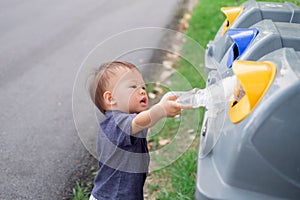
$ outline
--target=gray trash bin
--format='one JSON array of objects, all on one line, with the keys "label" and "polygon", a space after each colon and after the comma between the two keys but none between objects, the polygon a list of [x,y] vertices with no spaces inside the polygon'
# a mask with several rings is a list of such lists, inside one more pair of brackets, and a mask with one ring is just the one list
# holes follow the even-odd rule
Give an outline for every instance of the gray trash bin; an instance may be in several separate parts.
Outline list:
[{"label": "gray trash bin", "polygon": [[229,7],[229,10],[239,8],[232,13],[228,14],[227,18],[221,27],[216,35],[214,40],[208,43],[205,58],[205,66],[207,71],[214,70],[216,66],[216,62],[219,63],[223,57],[225,53],[232,44],[232,40],[228,36],[227,34],[222,35],[222,31],[224,33],[230,28],[248,28],[261,21],[267,19],[277,22],[296,23],[300,23],[300,9],[296,5],[289,2],[282,3],[270,2],[264,2],[248,1],[241,5],[241,7]]},{"label": "gray trash bin", "polygon": [[[222,200],[263,199],[299,199],[300,195],[300,114],[300,53],[293,48],[283,48],[274,51],[264,56],[257,61],[234,61],[233,70],[245,89],[245,95],[237,102],[232,102],[221,105],[216,115],[212,116],[206,115],[201,132],[196,189],[196,196],[197,200],[216,199]],[[248,77],[244,69],[251,69]],[[216,80],[221,77],[213,76]],[[211,82],[216,81],[211,78]]]},{"label": "gray trash bin", "polygon": [[229,16],[217,33],[215,39],[208,44],[205,57],[205,66],[208,72],[207,87],[228,76],[235,75],[243,87],[243,95],[236,100],[231,102],[220,103],[213,108],[206,109],[202,126],[199,150],[196,193],[197,200],[209,199],[300,199],[300,117],[297,116],[300,111],[300,66],[300,11],[298,7],[288,2],[282,3],[248,1],[240,7],[234,7],[233,17]]}]

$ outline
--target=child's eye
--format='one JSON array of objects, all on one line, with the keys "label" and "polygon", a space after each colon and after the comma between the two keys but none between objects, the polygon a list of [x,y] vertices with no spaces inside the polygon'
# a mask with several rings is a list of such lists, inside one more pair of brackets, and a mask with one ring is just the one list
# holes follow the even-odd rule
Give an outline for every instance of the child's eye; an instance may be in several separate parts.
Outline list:
[{"label": "child's eye", "polygon": [[144,86],[141,88],[144,90],[146,90],[146,87]]},{"label": "child's eye", "polygon": [[130,88],[134,88],[134,89],[138,87],[136,85],[132,85],[131,87],[130,85]]}]

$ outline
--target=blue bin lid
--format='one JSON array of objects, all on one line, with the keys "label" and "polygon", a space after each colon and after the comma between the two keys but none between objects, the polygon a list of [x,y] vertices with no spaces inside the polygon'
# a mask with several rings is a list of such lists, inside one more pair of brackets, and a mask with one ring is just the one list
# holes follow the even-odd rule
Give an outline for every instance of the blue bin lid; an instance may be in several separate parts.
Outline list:
[{"label": "blue bin lid", "polygon": [[234,43],[233,44],[229,50],[229,54],[227,62],[227,67],[230,68],[231,68],[233,62],[241,56],[242,54],[251,43],[259,32],[258,29],[254,28],[237,28],[235,29],[229,29],[227,33],[232,39]]}]

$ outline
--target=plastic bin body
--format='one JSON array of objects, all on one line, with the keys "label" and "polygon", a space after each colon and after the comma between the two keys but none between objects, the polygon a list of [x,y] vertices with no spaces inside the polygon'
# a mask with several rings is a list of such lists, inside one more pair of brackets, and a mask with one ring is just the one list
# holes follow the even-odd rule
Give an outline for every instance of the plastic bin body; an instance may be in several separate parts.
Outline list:
[{"label": "plastic bin body", "polygon": [[[300,9],[295,5],[289,2],[282,3],[270,2],[263,2],[250,1],[243,3],[244,9],[234,22],[230,26],[231,29],[238,28],[246,28],[253,27],[257,23],[266,19],[271,20],[275,22],[296,23],[300,23]],[[211,41],[207,44],[207,48],[205,56],[205,66],[207,71],[215,69],[220,63],[224,55],[232,44],[232,40],[227,34],[223,35],[222,34],[223,27],[226,25],[226,20],[220,28],[213,41]]]},{"label": "plastic bin body", "polygon": [[[242,55],[240,55],[239,60],[250,60],[255,61],[267,54],[275,50],[286,47],[293,48],[297,51],[300,51],[300,24],[285,23],[279,22],[274,22],[270,20],[263,20],[252,26],[251,28],[255,28],[259,31],[257,35],[249,45]],[[227,65],[228,60],[231,47],[229,47],[227,51],[224,55],[218,66],[217,64],[218,70],[223,76],[227,76],[232,74],[231,69]]]},{"label": "plastic bin body", "polygon": [[[229,28],[247,28],[255,24],[260,21],[267,19],[277,22],[300,23],[300,9],[294,4],[290,2],[279,3],[277,2],[258,2],[249,0],[241,5],[245,8],[242,12]],[[226,20],[216,34],[215,39],[220,38],[223,27],[226,23]]]},{"label": "plastic bin body", "polygon": [[[276,66],[277,72],[274,81],[260,102],[248,116],[239,123],[232,123],[228,117],[229,103],[223,105],[223,107],[217,115],[210,118],[206,116],[203,123],[199,153],[197,178],[196,197],[198,200],[207,199],[240,199],[299,199],[300,195],[300,119],[299,115],[300,111],[300,53],[291,48],[283,48],[274,51],[262,57],[257,61],[272,61]],[[215,122],[220,122],[224,120],[222,125],[215,126]],[[216,135],[217,135],[217,141],[213,141]],[[215,143],[212,149],[211,143]]]}]

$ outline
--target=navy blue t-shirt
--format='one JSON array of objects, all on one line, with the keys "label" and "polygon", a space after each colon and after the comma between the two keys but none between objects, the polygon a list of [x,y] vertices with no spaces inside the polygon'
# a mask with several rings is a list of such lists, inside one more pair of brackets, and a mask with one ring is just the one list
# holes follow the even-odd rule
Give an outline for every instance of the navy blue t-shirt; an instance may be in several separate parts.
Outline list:
[{"label": "navy blue t-shirt", "polygon": [[97,200],[143,200],[143,188],[147,175],[149,164],[149,156],[146,138],[147,134],[147,129],[145,129],[136,134],[131,135],[131,123],[136,114],[129,114],[118,111],[108,111],[105,113],[106,117],[100,124],[97,143],[97,150],[99,157],[99,166],[100,168],[95,178],[92,194]]}]

